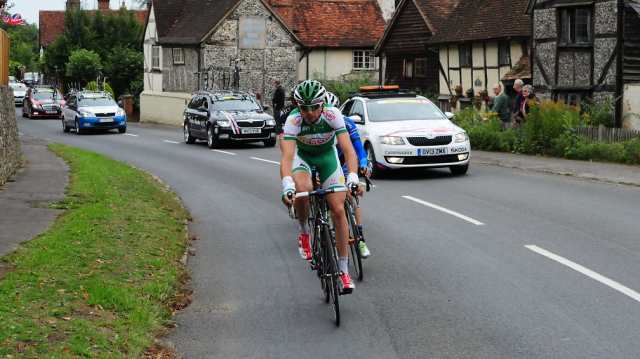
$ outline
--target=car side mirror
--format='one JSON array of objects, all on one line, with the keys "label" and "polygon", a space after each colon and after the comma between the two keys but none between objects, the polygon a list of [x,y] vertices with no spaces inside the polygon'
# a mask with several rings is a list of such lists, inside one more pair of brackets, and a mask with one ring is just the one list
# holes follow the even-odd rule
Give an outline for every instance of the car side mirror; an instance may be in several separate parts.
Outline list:
[{"label": "car side mirror", "polygon": [[201,106],[196,109],[201,112],[206,112],[207,110],[207,108],[203,106]]},{"label": "car side mirror", "polygon": [[122,107],[123,103],[122,101],[118,101],[117,104],[118,106]]},{"label": "car side mirror", "polygon": [[365,124],[365,123],[361,116],[357,114],[355,114],[351,116],[347,116],[355,123],[360,124]]},{"label": "car side mirror", "polygon": [[444,113],[446,117],[450,120],[453,119],[454,115],[452,112],[446,112]]}]

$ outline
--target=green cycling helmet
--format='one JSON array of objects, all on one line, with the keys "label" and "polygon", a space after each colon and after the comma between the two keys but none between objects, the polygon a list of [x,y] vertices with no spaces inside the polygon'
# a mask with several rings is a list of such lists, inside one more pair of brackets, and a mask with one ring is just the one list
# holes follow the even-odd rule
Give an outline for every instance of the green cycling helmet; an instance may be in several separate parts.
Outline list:
[{"label": "green cycling helmet", "polygon": [[315,80],[306,80],[298,85],[295,91],[294,98],[297,103],[302,104],[311,104],[319,102],[324,100],[327,92],[324,86],[319,82]]}]

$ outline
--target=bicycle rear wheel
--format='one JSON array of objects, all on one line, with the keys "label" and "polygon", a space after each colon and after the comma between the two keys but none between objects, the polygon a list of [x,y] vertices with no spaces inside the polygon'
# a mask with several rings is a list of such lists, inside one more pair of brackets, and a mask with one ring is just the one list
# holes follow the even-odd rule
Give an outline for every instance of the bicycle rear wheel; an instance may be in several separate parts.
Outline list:
[{"label": "bicycle rear wheel", "polygon": [[337,282],[339,274],[336,253],[332,235],[328,225],[322,225],[323,247],[323,256],[325,260],[326,275],[324,276],[325,280],[325,300],[329,297],[333,310],[336,326],[340,325],[339,291]]},{"label": "bicycle rear wheel", "polygon": [[355,270],[358,281],[363,281],[363,271],[361,253],[359,247],[361,240],[359,233],[355,216],[353,209],[348,199],[345,202],[345,211],[347,218],[349,226],[349,261],[353,266]]}]

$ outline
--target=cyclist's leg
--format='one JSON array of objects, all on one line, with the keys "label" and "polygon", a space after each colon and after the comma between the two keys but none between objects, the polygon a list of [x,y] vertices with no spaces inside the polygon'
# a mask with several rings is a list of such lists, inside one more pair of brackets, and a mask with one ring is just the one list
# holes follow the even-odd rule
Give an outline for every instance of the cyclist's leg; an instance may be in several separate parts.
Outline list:
[{"label": "cyclist's leg", "polygon": [[[299,242],[299,250],[300,254],[303,259],[311,259],[310,238],[310,229],[308,221],[309,209],[309,197],[303,197],[295,200],[294,205],[297,214],[300,227]],[[303,157],[299,156],[299,152],[296,150],[293,162],[293,173],[292,177],[296,185],[296,191],[299,192],[311,191],[313,189],[311,179],[311,175],[309,171],[310,167],[308,163]]]}]

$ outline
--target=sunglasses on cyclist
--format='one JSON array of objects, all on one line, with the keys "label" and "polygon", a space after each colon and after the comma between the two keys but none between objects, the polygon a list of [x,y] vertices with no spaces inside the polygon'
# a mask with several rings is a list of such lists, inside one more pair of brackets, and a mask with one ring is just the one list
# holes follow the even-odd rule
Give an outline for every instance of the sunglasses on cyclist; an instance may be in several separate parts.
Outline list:
[{"label": "sunglasses on cyclist", "polygon": [[300,109],[300,111],[315,111],[323,104],[317,103],[319,104],[309,105],[305,105],[299,104],[298,106]]}]

